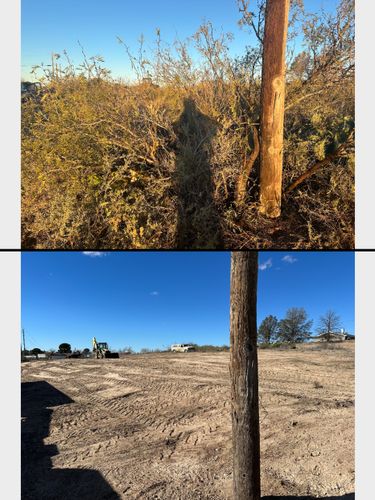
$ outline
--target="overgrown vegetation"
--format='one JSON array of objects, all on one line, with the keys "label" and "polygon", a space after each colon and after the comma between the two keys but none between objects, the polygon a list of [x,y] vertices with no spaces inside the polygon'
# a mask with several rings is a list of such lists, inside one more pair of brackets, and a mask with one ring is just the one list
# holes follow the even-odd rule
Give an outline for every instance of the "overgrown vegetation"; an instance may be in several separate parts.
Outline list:
[{"label": "overgrown vegetation", "polygon": [[[248,2],[240,1],[242,27],[257,30],[258,44],[246,48],[245,54],[236,58],[229,57],[230,35],[216,32],[208,21],[188,40],[167,46],[158,30],[154,53],[147,56],[142,44],[136,57],[126,48],[138,81],[124,83],[112,79],[99,57],[84,58],[81,66],[73,66],[67,54],[54,55],[50,66],[34,68],[43,88],[34,95],[22,100],[22,248],[286,248],[352,248],[354,244],[354,0],[341,0],[335,16],[324,14],[303,14],[296,2],[291,17],[287,78],[282,216],[276,220],[265,219],[258,212],[258,141],[260,96],[261,44],[264,1],[258,0],[258,16],[250,14]],[[293,55],[293,39],[297,31],[304,34],[304,51]],[[245,199],[240,202],[237,193],[244,170],[249,173]],[[193,61],[191,49],[197,50],[201,58]]]},{"label": "overgrown vegetation", "polygon": [[230,349],[229,345],[220,345],[222,346],[208,344],[200,345],[192,343],[191,345],[193,346],[195,351],[202,352],[216,352],[229,351]]}]

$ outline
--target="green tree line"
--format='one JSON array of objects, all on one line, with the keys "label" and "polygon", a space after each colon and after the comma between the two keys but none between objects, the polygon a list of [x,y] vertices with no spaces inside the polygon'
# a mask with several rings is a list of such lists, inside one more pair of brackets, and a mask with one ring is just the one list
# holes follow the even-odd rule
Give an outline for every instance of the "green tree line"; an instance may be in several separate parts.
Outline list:
[{"label": "green tree line", "polygon": [[[303,342],[311,338],[312,334],[312,330],[313,320],[309,319],[306,310],[303,308],[293,307],[288,309],[284,318],[280,320],[275,316],[271,315],[266,316],[261,323],[258,329],[258,343],[268,345],[280,343],[298,343]],[[327,335],[327,341],[329,338],[329,334],[335,333],[341,326],[341,319],[334,311],[328,310],[325,314],[320,317],[316,331],[318,334]]]}]

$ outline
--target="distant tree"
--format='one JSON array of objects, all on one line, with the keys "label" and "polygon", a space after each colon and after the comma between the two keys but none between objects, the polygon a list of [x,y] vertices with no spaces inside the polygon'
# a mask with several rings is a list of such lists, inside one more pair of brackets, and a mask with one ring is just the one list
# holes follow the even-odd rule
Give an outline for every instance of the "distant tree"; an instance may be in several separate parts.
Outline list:
[{"label": "distant tree", "polygon": [[341,326],[341,320],[339,316],[332,310],[328,310],[325,314],[320,317],[319,324],[317,328],[317,331],[321,334],[328,334],[333,333],[333,332],[338,330]]},{"label": "distant tree", "polygon": [[200,345],[195,343],[189,342],[186,343],[186,344],[193,347],[195,351],[202,352],[214,352],[229,351],[230,347],[227,345],[223,345],[219,346],[219,345],[206,344]]},{"label": "distant tree", "polygon": [[307,314],[304,308],[289,308],[286,314],[286,318],[280,321],[279,331],[280,339],[286,342],[302,342],[310,336],[311,332],[310,332],[313,321],[308,319]]},{"label": "distant tree", "polygon": [[71,345],[67,343],[63,343],[59,345],[59,348],[58,352],[61,353],[71,353]]},{"label": "distant tree", "polygon": [[119,353],[129,352],[130,353],[134,353],[134,351],[132,347],[130,346],[126,346],[118,350]]},{"label": "distant tree", "polygon": [[39,348],[34,348],[31,350],[31,354],[35,355],[44,353],[46,351],[43,351]]},{"label": "distant tree", "polygon": [[141,354],[150,353],[158,353],[163,352],[163,350],[159,348],[141,348],[140,351]]},{"label": "distant tree", "polygon": [[88,348],[84,348],[82,352],[82,353],[86,354],[90,352],[90,349]]},{"label": "distant tree", "polygon": [[279,331],[279,320],[274,316],[270,315],[264,318],[258,330],[258,341],[264,343],[269,344],[277,339]]}]

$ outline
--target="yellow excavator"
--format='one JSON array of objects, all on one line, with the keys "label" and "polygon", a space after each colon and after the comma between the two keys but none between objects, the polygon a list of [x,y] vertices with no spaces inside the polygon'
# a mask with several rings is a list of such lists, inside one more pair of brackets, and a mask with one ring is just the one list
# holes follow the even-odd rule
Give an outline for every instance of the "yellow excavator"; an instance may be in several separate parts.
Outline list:
[{"label": "yellow excavator", "polygon": [[96,353],[96,357],[97,359],[110,358],[119,358],[119,353],[115,353],[110,351],[106,342],[97,342],[96,338],[94,336],[93,341],[93,352]]}]

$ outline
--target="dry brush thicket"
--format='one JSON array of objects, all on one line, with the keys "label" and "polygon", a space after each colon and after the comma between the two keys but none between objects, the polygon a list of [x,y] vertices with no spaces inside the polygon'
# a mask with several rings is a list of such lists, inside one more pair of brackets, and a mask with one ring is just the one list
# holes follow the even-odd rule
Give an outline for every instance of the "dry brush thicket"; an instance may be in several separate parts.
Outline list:
[{"label": "dry brush thicket", "polygon": [[[335,15],[304,15],[302,22],[291,16],[287,72],[282,215],[273,221],[259,214],[259,135],[262,4],[258,18],[248,14],[246,2],[242,2],[242,24],[255,27],[254,18],[259,22],[259,45],[247,48],[244,56],[234,59],[229,56],[230,35],[217,34],[210,23],[203,24],[191,39],[168,46],[158,34],[152,58],[147,59],[142,43],[136,57],[127,50],[138,81],[126,82],[112,79],[99,57],[84,58],[81,66],[74,66],[66,55],[53,57],[52,65],[38,68],[42,90],[22,101],[22,233],[25,248],[351,248],[354,241],[354,1],[342,0]],[[295,26],[304,35],[304,51],[296,55],[291,54]],[[191,58],[191,48],[200,53],[199,63]]]}]

